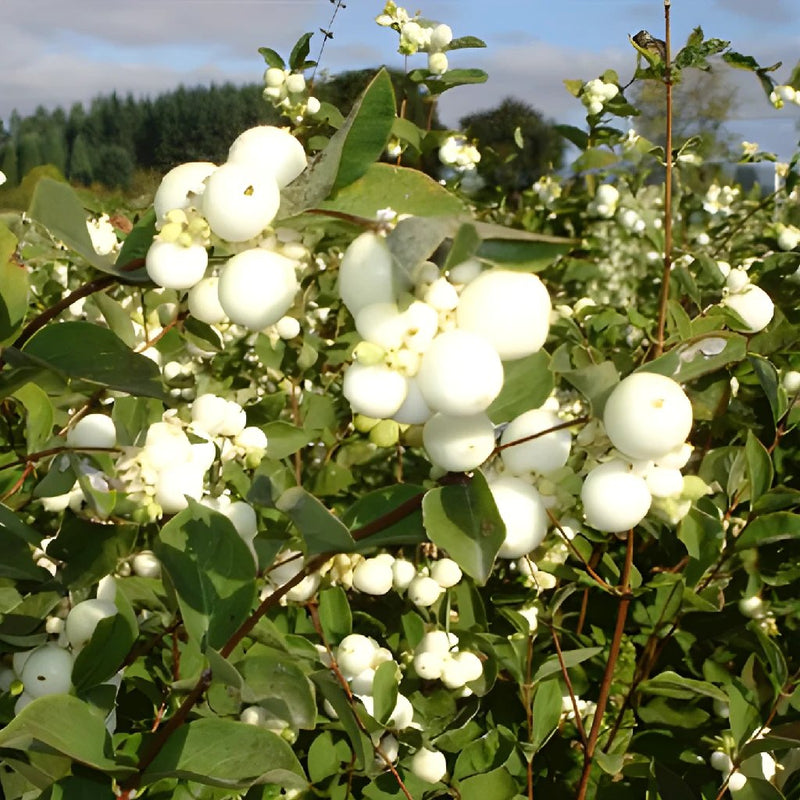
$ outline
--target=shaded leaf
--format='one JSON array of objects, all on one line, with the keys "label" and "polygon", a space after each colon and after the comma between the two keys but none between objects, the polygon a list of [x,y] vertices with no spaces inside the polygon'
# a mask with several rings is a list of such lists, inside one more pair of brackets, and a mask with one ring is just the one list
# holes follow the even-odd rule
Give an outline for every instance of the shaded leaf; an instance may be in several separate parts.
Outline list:
[{"label": "shaded leaf", "polygon": [[306,555],[312,555],[325,552],[349,552],[354,549],[355,543],[347,527],[324,506],[318,499],[301,487],[292,487],[284,492],[275,503],[276,507],[290,518],[300,533],[306,545]]},{"label": "shaded leaf", "polygon": [[180,727],[168,738],[155,758],[145,771],[142,781],[145,785],[164,778],[175,777],[196,781],[203,784],[228,788],[246,788],[255,784],[274,783],[286,788],[303,788],[307,782],[301,766],[288,743],[272,731],[232,720],[209,718],[192,721]]},{"label": "shaded leaf", "polygon": [[207,639],[209,646],[219,649],[249,614],[255,598],[255,568],[251,552],[227,517],[189,499],[189,507],[175,516],[161,529],[155,551],[177,594],[182,616],[188,633],[198,642],[203,643]]},{"label": "shaded leaf", "polygon": [[80,321],[69,321],[47,326],[36,333],[24,346],[23,354],[34,358],[37,362],[71,378],[76,378],[133,395],[164,398],[158,366],[146,357],[133,352],[110,330],[88,322]]},{"label": "shaded leaf", "polygon": [[793,539],[800,537],[800,515],[787,512],[776,512],[757,517],[748,524],[735,542],[735,550],[741,550]]},{"label": "shaded leaf", "polygon": [[432,489],[426,493],[422,505],[424,527],[429,537],[438,547],[445,549],[464,571],[480,584],[484,584],[490,576],[495,557],[505,538],[505,526],[498,512],[486,480],[480,472],[476,472],[468,482]]}]

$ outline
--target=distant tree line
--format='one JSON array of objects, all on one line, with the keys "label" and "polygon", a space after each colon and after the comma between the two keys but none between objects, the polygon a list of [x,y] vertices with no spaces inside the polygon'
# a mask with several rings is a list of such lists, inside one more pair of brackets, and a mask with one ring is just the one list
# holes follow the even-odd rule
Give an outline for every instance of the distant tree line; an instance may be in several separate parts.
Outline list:
[{"label": "distant tree line", "polygon": [[231,142],[241,130],[254,125],[278,121],[276,113],[264,100],[259,85],[238,86],[226,85],[191,88],[182,87],[153,99],[136,99],[130,94],[123,98],[115,93],[94,99],[88,107],[76,102],[67,113],[60,107],[51,112],[39,106],[33,115],[23,117],[12,113],[8,130],[2,132],[0,167],[11,186],[17,185],[32,168],[44,164],[53,164],[71,181],[88,184],[94,181],[110,186],[127,187],[136,168],[164,171],[186,160],[224,160]]},{"label": "distant tree line", "polygon": [[[230,144],[243,129],[259,124],[282,124],[280,116],[262,96],[262,85],[223,85],[191,88],[181,87],[153,98],[136,99],[130,94],[122,97],[116,93],[96,98],[87,106],[75,102],[68,112],[61,108],[49,111],[40,106],[32,115],[23,117],[14,111],[7,129],[0,123],[0,169],[6,174],[8,187],[15,187],[32,168],[45,164],[53,165],[70,181],[87,185],[96,182],[111,187],[128,188],[135,169],[163,172],[184,161],[225,161]],[[562,141],[550,122],[528,105],[508,98],[495,108],[465,117],[460,124],[488,150],[481,168],[487,182],[515,191],[526,186],[542,174],[560,164]],[[320,78],[313,93],[346,113],[375,71],[359,70]],[[422,94],[411,95],[403,73],[391,74],[405,116],[424,128],[440,129],[444,127]],[[420,166],[433,174],[439,167],[435,153]],[[515,144],[515,129],[520,127],[525,143],[521,152]]]}]

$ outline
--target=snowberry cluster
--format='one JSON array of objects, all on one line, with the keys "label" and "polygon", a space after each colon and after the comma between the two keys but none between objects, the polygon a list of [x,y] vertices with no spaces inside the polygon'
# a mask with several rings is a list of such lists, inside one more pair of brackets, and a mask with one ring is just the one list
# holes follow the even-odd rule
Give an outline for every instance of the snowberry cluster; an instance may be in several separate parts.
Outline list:
[{"label": "snowberry cluster", "polygon": [[609,219],[613,218],[616,212],[620,196],[618,189],[614,186],[610,184],[602,184],[596,189],[595,196],[590,202],[587,208],[588,213],[605,219]]},{"label": "snowberry cluster", "polygon": [[780,109],[784,107],[785,103],[794,103],[800,106],[800,93],[792,85],[777,85],[770,94],[769,98],[776,109]]},{"label": "snowberry cluster", "polygon": [[755,333],[764,329],[774,317],[774,305],[768,294],[762,289],[751,282],[747,272],[743,267],[732,269],[727,262],[716,262],[726,278],[726,285],[724,289],[721,304],[735,312],[742,321],[746,332]]},{"label": "snowberry cluster", "polygon": [[[75,656],[88,644],[101,620],[114,616],[119,612],[113,600],[117,592],[114,577],[107,576],[100,583],[96,597],[76,603],[68,612],[65,619],[57,616],[48,618],[47,631],[58,638],[30,650],[15,653],[12,662],[13,675],[9,677],[19,682],[16,688],[18,694],[14,709],[16,714],[34,700],[47,695],[69,693],[72,689],[71,675]],[[112,732],[117,722],[113,709],[105,721]],[[121,674],[106,682],[118,688],[121,680]]]},{"label": "snowberry cluster", "polygon": [[589,114],[596,115],[601,114],[605,105],[619,94],[619,86],[614,83],[608,83],[599,78],[596,78],[584,84],[579,95],[582,103],[586,107]]},{"label": "snowberry cluster", "polygon": [[[164,412],[161,421],[149,425],[143,447],[128,447],[117,465],[118,477],[125,487],[129,498],[141,506],[150,518],[179,512],[187,507],[186,496],[201,501],[206,490],[206,473],[218,458],[223,461],[239,459],[249,466],[256,466],[267,447],[266,435],[258,428],[246,425],[245,411],[234,401],[207,394],[197,398],[191,407],[192,421],[184,423],[174,410]],[[227,515],[230,510],[230,505],[220,500],[213,508]],[[250,541],[256,532],[249,533],[252,526],[242,524],[243,538]],[[237,505],[232,503],[232,520],[237,528]],[[192,443],[189,433],[202,440]]]},{"label": "snowberry cluster", "polygon": [[617,533],[633,528],[646,516],[654,499],[679,498],[685,489],[681,471],[691,454],[691,447],[685,442],[692,425],[692,405],[680,385],[670,378],[656,373],[639,372],[628,376],[617,385],[607,400],[603,416],[605,431],[616,453],[609,459],[589,469],[582,486],[581,496],[587,523],[598,530]]},{"label": "snowberry cluster", "polygon": [[439,148],[439,159],[442,164],[459,172],[468,172],[475,169],[481,158],[480,153],[475,145],[462,135],[452,135],[447,138]]},{"label": "snowberry cluster", "polygon": [[309,95],[308,88],[304,75],[300,72],[293,72],[276,67],[269,67],[264,74],[265,88],[263,92],[264,97],[278,110],[296,124],[301,123],[308,116],[312,116],[319,112],[321,106],[317,98]]},{"label": "snowberry cluster", "polygon": [[708,189],[703,199],[703,208],[710,214],[714,216],[725,217],[730,216],[733,212],[733,204],[740,194],[740,188],[726,185],[722,186],[714,182]]},{"label": "snowberry cluster", "polygon": [[346,249],[339,271],[339,293],[363,339],[354,352],[354,361],[345,374],[343,392],[355,413],[376,419],[391,419],[403,424],[423,424],[423,441],[432,463],[445,470],[462,471],[475,468],[488,458],[494,447],[494,427],[485,411],[503,388],[503,360],[517,359],[538,351],[544,343],[549,329],[550,298],[537,275],[494,269],[483,271],[478,262],[467,262],[454,268],[446,278],[435,265],[425,262],[412,277],[396,270],[386,239],[377,234],[365,232]]},{"label": "snowberry cluster", "polygon": [[[279,321],[293,303],[299,286],[296,273],[299,263],[294,250],[279,249],[279,242],[270,229],[280,204],[280,190],[300,174],[308,162],[300,141],[285,130],[269,126],[259,126],[243,132],[232,144],[227,161],[220,166],[207,162],[191,162],[177,166],[163,178],[154,199],[158,232],[147,254],[146,267],[151,280],[164,287],[179,290],[189,290],[190,313],[211,324],[227,320],[253,330],[260,330]],[[216,241],[224,244],[224,250],[235,253],[221,268],[218,276],[206,276],[208,265],[208,246]]]},{"label": "snowberry cluster", "polygon": [[102,214],[100,217],[87,220],[87,227],[92,243],[94,250],[100,255],[116,254],[122,246],[118,239],[114,227],[107,214]]},{"label": "snowberry cluster", "polygon": [[442,75],[448,70],[448,60],[445,52],[453,40],[452,28],[445,24],[436,24],[420,18],[419,12],[412,18],[406,9],[398,6],[393,0],[388,0],[382,13],[375,20],[381,27],[390,27],[400,34],[398,52],[406,56],[415,54],[419,51],[428,53],[428,70],[435,75]]},{"label": "snowberry cluster", "polygon": [[440,680],[447,688],[460,691],[462,696],[469,696],[473,692],[466,684],[480,679],[483,674],[483,664],[478,655],[468,650],[460,650],[458,646],[459,638],[454,634],[441,630],[434,630],[426,633],[415,649],[413,656],[413,667],[418,676],[426,680]]}]

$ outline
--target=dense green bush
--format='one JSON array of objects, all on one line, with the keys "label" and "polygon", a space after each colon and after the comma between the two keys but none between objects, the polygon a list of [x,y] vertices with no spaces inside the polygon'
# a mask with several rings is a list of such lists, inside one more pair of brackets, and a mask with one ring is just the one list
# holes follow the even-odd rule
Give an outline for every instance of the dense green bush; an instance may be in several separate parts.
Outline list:
[{"label": "dense green bush", "polygon": [[[227,163],[187,162],[164,176],[151,208],[101,215],[60,179],[38,176],[26,214],[6,213],[0,221],[0,647],[0,785],[5,798],[434,798],[513,800],[520,798],[799,798],[798,440],[800,255],[796,161],[776,165],[776,190],[749,193],[716,182],[697,190],[700,166],[691,140],[659,148],[628,128],[636,113],[613,71],[566,82],[586,111],[586,125],[558,129],[581,151],[566,177],[542,176],[510,204],[494,186],[470,196],[481,143],[398,116],[392,80],[384,69],[374,76],[347,115],[314,96],[303,75],[313,67],[306,34],[287,58],[264,47],[266,96],[294,131],[262,126],[233,134]],[[410,80],[432,101],[450,87],[486,79],[479,69],[448,69],[447,52],[484,44],[387,3],[377,23],[398,33]],[[671,83],[714,58],[755,73],[776,105],[800,99],[800,68],[776,87],[774,73],[697,30],[676,56],[633,39],[637,80]],[[433,153],[446,168],[444,185],[405,163]],[[742,161],[776,160],[746,143]]]}]

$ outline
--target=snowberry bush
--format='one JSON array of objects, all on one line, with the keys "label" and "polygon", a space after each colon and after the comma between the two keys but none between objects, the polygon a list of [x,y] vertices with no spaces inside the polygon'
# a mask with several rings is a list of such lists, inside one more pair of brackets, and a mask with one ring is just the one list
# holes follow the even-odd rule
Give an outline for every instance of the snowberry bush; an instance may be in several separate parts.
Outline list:
[{"label": "snowberry bush", "polygon": [[[800,259],[797,163],[775,164],[775,189],[749,191],[700,171],[690,140],[667,152],[639,136],[624,82],[612,71],[565,82],[586,113],[586,125],[559,129],[580,150],[569,175],[540,178],[512,211],[491,186],[467,196],[468,175],[480,172],[480,145],[457,131],[426,131],[399,117],[389,74],[380,70],[346,116],[314,98],[308,33],[285,59],[267,47],[264,96],[285,116],[288,128],[261,126],[239,133],[224,163],[181,163],[164,176],[149,211],[133,213],[129,233],[87,213],[70,186],[42,178],[27,214],[0,219],[0,678],[0,785],[6,798],[323,798],[509,800],[520,798],[800,798],[798,423]],[[451,68],[452,52],[484,43],[389,1],[378,15],[430,103],[450,87],[486,79],[479,70]],[[673,59],[631,40],[636,80],[674,82],[683,70],[728,65],[755,72],[772,104],[788,114],[800,96],[800,68],[785,76],[697,30]],[[436,153],[444,168],[441,182],[403,164],[407,154]],[[776,160],[744,142],[743,162]]]}]

